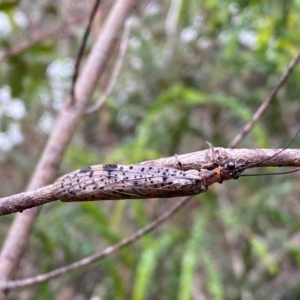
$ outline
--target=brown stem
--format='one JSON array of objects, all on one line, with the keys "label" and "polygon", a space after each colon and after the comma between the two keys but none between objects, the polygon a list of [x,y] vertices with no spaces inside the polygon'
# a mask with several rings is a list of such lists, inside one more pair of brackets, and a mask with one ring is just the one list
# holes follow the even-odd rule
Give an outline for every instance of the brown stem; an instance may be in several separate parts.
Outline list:
[{"label": "brown stem", "polygon": [[103,250],[91,256],[85,258],[66,266],[59,268],[48,273],[39,275],[21,280],[9,281],[0,281],[0,289],[5,290],[28,286],[50,280],[66,273],[88,265],[113,253],[128,245],[133,243],[145,235],[151,232],[161,224],[165,222],[169,219],[179,210],[190,201],[194,197],[185,197],[179,201],[168,210],[144,228],[136,232],[132,235],[124,239],[118,243]]},{"label": "brown stem", "polygon": [[[81,120],[90,99],[100,77],[111,54],[115,39],[118,35],[127,17],[130,13],[136,1],[132,0],[117,0],[114,4],[101,32],[94,44],[90,54],[82,71],[78,79],[75,90],[77,102],[75,106],[65,106],[58,118],[55,126],[29,184],[28,189],[33,190],[50,183],[53,181],[66,148],[70,141],[76,128]],[[4,242],[0,256],[0,278],[7,279],[13,277],[24,251],[33,226],[39,212],[41,208],[33,208],[22,213],[16,216]],[[6,295],[0,293],[0,299],[5,299]]]},{"label": "brown stem", "polygon": [[64,22],[58,26],[54,26],[54,27],[42,32],[35,34],[27,39],[12,47],[7,49],[3,50],[0,51],[0,61],[16,55],[24,51],[38,43],[39,41],[57,34],[61,34],[62,30],[66,28],[73,23],[78,21],[86,17],[86,13],[80,13],[80,14],[74,17],[69,20]]},{"label": "brown stem", "polygon": [[117,79],[122,67],[128,44],[130,31],[130,24],[128,19],[125,24],[123,34],[121,39],[120,46],[119,54],[116,61],[111,77],[103,94],[97,102],[86,110],[86,115],[89,115],[99,111],[103,104],[108,98],[112,92],[116,83]]},{"label": "brown stem", "polygon": [[[300,167],[300,149],[284,149],[284,152],[280,149],[227,149],[219,147],[212,148],[221,160],[227,162],[231,161],[236,165],[242,165],[249,168],[268,166],[280,167],[284,166],[293,167]],[[62,178],[59,178],[54,184],[35,190],[0,199],[0,216],[23,210],[57,200],[56,193],[60,189]],[[207,154],[208,149],[191,153],[149,161],[141,162],[136,166],[140,167],[144,166],[172,168],[186,171],[193,170],[199,170],[199,179],[206,174],[203,170],[212,162]],[[152,197],[150,192],[148,195],[141,192],[136,193],[136,186],[129,187],[129,193],[132,197],[127,197],[122,194],[117,194],[114,189],[114,185],[111,185],[111,191],[107,190],[103,195],[96,197],[92,196],[93,190],[85,192],[85,198],[90,201],[97,201],[110,199],[113,200],[120,200],[125,198],[136,199],[144,199]],[[88,168],[90,170],[100,170],[105,169],[103,165],[95,165]],[[219,182],[219,178],[212,176],[207,185]],[[185,190],[178,189],[178,196],[184,196],[189,195]],[[71,174],[82,173],[82,169],[65,175],[64,178],[72,177]],[[74,196],[69,197],[67,201],[83,201]],[[164,198],[168,196],[155,194],[155,190],[152,190],[156,197]],[[228,178],[223,178],[223,180],[228,180],[234,178],[229,176]],[[89,171],[86,176],[90,183]],[[83,184],[83,177],[81,177],[81,184]],[[113,197],[110,195],[114,190]],[[104,173],[101,170],[100,175]]]},{"label": "brown stem", "polygon": [[300,59],[300,50],[297,55],[293,58],[288,67],[284,72],[281,77],[278,83],[271,92],[268,96],[263,102],[257,110],[249,123],[247,123],[237,136],[230,142],[229,147],[231,148],[235,148],[238,144],[251,130],[255,124],[261,116],[265,111],[271,102],[275,97],[280,89],[285,83]]},{"label": "brown stem", "polygon": [[0,200],[0,215],[4,215],[16,212],[23,212],[23,210],[42,205],[56,200],[53,197],[53,189],[52,185],[48,185],[48,186],[40,188],[36,190],[30,191],[25,192],[11,196],[2,198]]},{"label": "brown stem", "polygon": [[[220,157],[226,160],[233,161],[237,164],[244,164],[246,167],[263,161],[261,164],[252,167],[260,167],[267,166],[280,167],[284,166],[289,167],[300,167],[300,149],[285,149],[283,152],[279,153],[283,149],[248,149],[242,148],[238,149],[234,149],[218,147],[214,147],[214,150],[219,153]],[[210,161],[207,158],[207,150],[185,154],[176,156],[182,165],[183,170],[187,170],[194,169],[199,170]],[[163,158],[153,161],[140,162],[141,165],[149,165],[154,164],[166,167],[178,168],[178,163],[176,160],[175,155],[167,158]]]}]

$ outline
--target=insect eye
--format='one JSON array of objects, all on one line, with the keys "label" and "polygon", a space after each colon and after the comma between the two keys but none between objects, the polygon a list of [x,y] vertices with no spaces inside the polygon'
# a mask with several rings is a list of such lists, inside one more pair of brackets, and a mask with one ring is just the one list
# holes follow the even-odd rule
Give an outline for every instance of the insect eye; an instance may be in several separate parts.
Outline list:
[{"label": "insect eye", "polygon": [[228,169],[233,170],[235,169],[235,163],[232,161],[228,162],[227,165]]}]

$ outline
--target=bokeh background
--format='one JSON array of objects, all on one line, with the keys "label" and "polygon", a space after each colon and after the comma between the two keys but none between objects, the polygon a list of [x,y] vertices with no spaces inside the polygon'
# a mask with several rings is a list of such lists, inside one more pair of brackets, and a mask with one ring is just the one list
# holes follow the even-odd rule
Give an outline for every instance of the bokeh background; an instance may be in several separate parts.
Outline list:
[{"label": "bokeh background", "polygon": [[[205,141],[210,141],[216,146],[226,147],[253,114],[275,85],[293,57],[298,53],[300,44],[300,1],[163,0],[159,1],[144,0],[139,2],[130,20],[130,36],[121,71],[113,91],[100,110],[84,119],[66,152],[58,176],[87,165],[106,163],[131,163],[200,150],[208,147]],[[11,299],[197,299],[300,299],[300,236],[299,173],[286,175],[254,177],[212,186],[206,194],[199,195],[173,218],[152,233],[126,248],[89,267],[36,286],[11,292]],[[68,97],[75,60],[93,3],[92,1],[4,1],[0,1],[0,167],[1,197],[24,191],[50,133],[56,118]],[[153,199],[144,200],[73,203],[54,203],[46,205],[40,214],[16,278],[23,278],[52,270],[94,253],[121,240],[147,224],[173,204],[177,199]],[[297,67],[268,109],[239,147],[254,148],[282,148],[293,138],[300,126],[300,68]],[[86,50],[87,55],[113,2],[106,0],[100,6]],[[114,59],[108,63],[106,71],[92,100],[97,102],[108,82],[121,45],[116,43]],[[4,240],[13,216],[1,217],[0,242]],[[16,53],[7,55],[5,51],[17,46]],[[300,148],[299,137],[291,147]],[[27,47],[35,38],[39,41]],[[265,172],[275,172],[268,168]]]}]

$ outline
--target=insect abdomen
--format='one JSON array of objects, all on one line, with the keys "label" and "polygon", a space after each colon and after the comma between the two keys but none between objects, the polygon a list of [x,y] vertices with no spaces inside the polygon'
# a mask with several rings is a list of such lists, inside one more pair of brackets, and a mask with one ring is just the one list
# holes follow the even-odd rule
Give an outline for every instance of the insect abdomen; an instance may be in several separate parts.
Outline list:
[{"label": "insect abdomen", "polygon": [[90,167],[86,167],[62,177],[57,180],[54,184],[54,196],[62,201],[73,201],[104,200],[110,200],[127,199],[175,197],[181,196],[194,195],[206,191],[206,187],[200,177],[197,171],[193,170],[184,172],[177,169],[135,165],[128,166],[124,165],[116,165],[110,164],[108,165],[98,165]]}]

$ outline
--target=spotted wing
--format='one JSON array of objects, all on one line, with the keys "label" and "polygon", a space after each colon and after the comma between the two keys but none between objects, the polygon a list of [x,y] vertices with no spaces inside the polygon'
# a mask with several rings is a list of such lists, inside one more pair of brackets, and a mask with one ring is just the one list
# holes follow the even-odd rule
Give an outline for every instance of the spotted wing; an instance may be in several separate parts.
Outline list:
[{"label": "spotted wing", "polygon": [[82,169],[66,175],[58,179],[54,184],[54,196],[62,201],[76,201],[99,200],[137,199],[139,198],[168,197],[173,197],[197,194],[206,190],[196,170],[184,172],[173,168],[145,167],[138,165],[127,166],[123,165],[97,165],[90,167],[86,167]]}]

